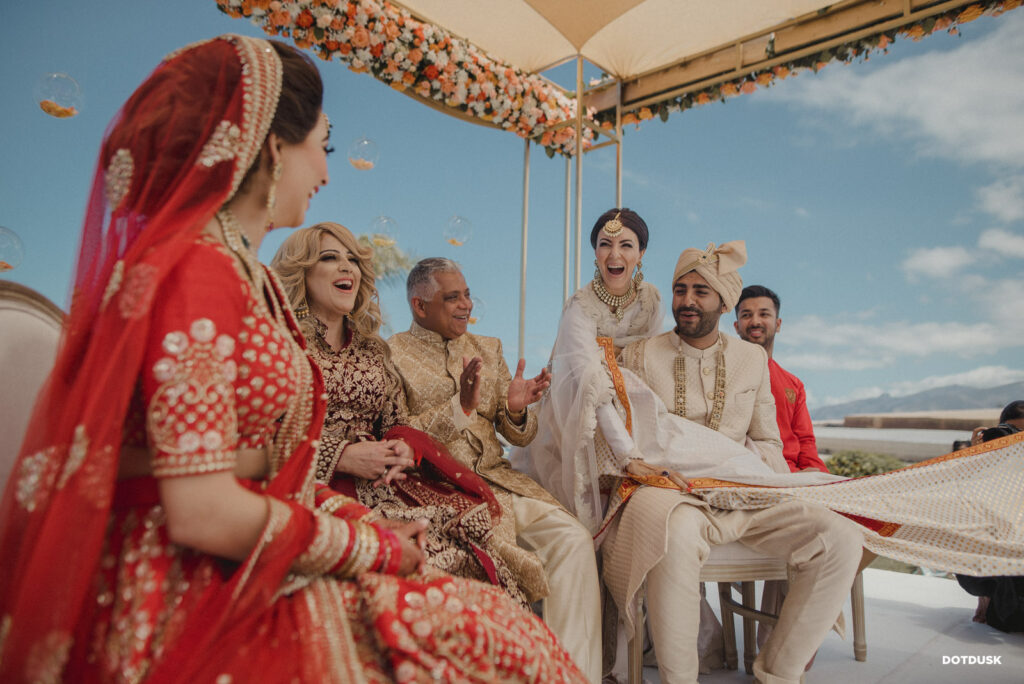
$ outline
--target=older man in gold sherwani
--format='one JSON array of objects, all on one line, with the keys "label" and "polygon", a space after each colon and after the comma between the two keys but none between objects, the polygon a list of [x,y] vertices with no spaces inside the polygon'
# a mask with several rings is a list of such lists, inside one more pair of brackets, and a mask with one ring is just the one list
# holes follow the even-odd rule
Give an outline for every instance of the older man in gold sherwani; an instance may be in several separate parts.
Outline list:
[{"label": "older man in gold sherwani", "polygon": [[[795,501],[757,510],[713,509],[696,497],[672,490],[644,486],[629,499],[603,546],[605,578],[611,588],[637,582],[637,568],[646,573],[650,628],[657,654],[662,682],[696,682],[698,672],[699,574],[712,546],[737,540],[758,551],[788,560],[792,573],[791,588],[774,631],[753,665],[756,679],[767,684],[798,682],[807,664],[838,615],[861,558],[861,536],[849,521],[818,506]],[[621,354],[622,365],[639,375],[675,414],[718,431],[747,446],[778,472],[789,472],[782,455],[765,349],[718,332],[719,317],[734,306],[743,286],[737,270],[746,261],[745,243],[737,241],[714,248],[685,250],[679,258],[673,278],[673,312],[677,327],[673,331],[628,345]],[[623,435],[605,435],[612,448],[631,448]],[[653,556],[646,547],[658,549]]]},{"label": "older man in gold sherwani", "polygon": [[[500,340],[465,332],[472,308],[469,290],[457,265],[450,260],[437,258],[421,260],[409,273],[407,292],[414,320],[409,331],[396,334],[389,339],[393,361],[403,379],[412,426],[425,431],[446,445],[452,455],[488,481],[503,508],[503,525],[512,525],[519,544],[537,555],[550,592],[543,602],[543,618],[581,669],[593,683],[601,680],[601,655],[599,582],[592,538],[587,530],[534,480],[510,466],[496,432],[516,447],[528,444],[537,432],[536,416],[526,408],[539,399],[550,380],[546,370],[531,380],[523,378],[524,361],[520,361],[514,378],[504,361]],[[518,568],[520,575],[531,572],[525,561]]]}]

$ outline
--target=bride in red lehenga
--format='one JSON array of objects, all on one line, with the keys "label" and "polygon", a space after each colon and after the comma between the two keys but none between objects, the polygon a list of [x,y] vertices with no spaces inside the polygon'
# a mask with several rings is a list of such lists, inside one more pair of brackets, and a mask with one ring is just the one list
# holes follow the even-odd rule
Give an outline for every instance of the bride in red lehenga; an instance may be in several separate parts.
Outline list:
[{"label": "bride in red lehenga", "polygon": [[299,52],[280,43],[228,35],[173,52],[129,99],[107,133],[90,195],[66,333],[55,369],[40,397],[0,510],[0,680],[7,682],[189,682],[584,681],[545,626],[495,587],[422,569],[422,524],[414,521],[389,530],[369,522],[367,509],[351,499],[336,497],[334,516],[314,511],[315,456],[325,409],[320,374],[304,353],[302,338],[276,278],[256,260],[255,251],[269,227],[301,225],[309,199],[326,182],[329,124],[321,111],[322,87],[316,68]]}]

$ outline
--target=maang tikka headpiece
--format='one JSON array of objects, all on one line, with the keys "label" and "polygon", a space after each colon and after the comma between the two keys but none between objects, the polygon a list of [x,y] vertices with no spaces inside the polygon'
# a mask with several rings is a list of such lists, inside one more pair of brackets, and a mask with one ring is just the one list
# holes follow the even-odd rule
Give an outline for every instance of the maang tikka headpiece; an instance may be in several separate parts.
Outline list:
[{"label": "maang tikka headpiece", "polygon": [[610,237],[616,237],[621,233],[624,227],[623,223],[619,219],[621,212],[615,214],[614,218],[604,224],[602,228],[603,232]]}]

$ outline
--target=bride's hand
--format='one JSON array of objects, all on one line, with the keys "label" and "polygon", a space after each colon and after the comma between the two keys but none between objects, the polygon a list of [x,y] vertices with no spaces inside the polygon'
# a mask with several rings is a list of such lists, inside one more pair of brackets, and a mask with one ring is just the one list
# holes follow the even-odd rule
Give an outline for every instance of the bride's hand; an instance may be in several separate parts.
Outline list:
[{"label": "bride's hand", "polygon": [[664,469],[655,467],[648,464],[641,459],[631,459],[626,466],[626,472],[630,475],[641,477],[666,477],[679,487],[685,491],[689,491],[690,487],[685,477],[677,471]]},{"label": "bride's hand", "polygon": [[426,542],[426,529],[429,523],[425,518],[407,523],[393,530],[400,543],[402,555],[397,574],[401,576],[406,576],[414,572],[423,572],[425,561],[424,551]]}]

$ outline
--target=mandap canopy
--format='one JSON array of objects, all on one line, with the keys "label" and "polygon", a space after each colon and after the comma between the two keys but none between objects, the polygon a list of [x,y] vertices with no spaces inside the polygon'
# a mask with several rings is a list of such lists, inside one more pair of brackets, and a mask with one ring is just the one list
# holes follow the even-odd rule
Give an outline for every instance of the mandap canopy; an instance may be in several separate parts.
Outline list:
[{"label": "mandap canopy", "polygon": [[[250,18],[269,34],[286,36],[328,61],[337,60],[431,106],[466,120],[515,132],[525,140],[519,355],[523,355],[530,141],[566,156],[565,270],[563,295],[571,293],[570,157],[575,159],[575,283],[580,282],[582,154],[612,144],[617,150],[617,205],[621,206],[622,125],[658,117],[756,90],[807,69],[818,70],[831,62],[861,59],[901,37],[917,40],[936,31],[956,32],[959,24],[1018,8],[1024,0],[838,0],[537,0],[406,0],[401,3],[373,0],[216,0],[219,9],[232,16]],[[576,62],[576,85],[571,92],[545,78],[542,72],[570,61]],[[584,61],[602,70],[603,78],[583,84]]]}]

